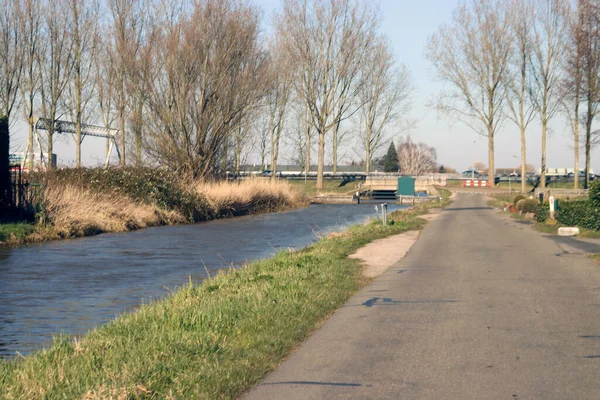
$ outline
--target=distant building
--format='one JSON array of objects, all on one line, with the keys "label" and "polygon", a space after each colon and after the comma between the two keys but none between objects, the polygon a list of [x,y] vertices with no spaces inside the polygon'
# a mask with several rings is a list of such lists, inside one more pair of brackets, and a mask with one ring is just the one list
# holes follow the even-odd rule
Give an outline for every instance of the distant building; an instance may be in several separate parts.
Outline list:
[{"label": "distant building", "polygon": [[[546,168],[546,176],[566,176],[574,173],[574,168]],[[586,174],[585,173],[585,169],[583,168],[579,169],[580,173]],[[540,167],[537,170],[537,174],[540,175],[542,171]],[[594,174],[594,170],[590,168],[590,174]]]}]

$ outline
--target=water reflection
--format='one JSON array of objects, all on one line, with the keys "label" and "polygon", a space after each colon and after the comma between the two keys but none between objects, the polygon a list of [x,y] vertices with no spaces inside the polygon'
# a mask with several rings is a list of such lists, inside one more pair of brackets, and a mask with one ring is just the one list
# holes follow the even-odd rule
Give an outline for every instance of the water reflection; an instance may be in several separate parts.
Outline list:
[{"label": "water reflection", "polygon": [[55,333],[79,334],[113,318],[124,310],[130,310],[142,303],[162,296],[187,282],[188,278],[198,281],[222,268],[267,257],[284,248],[301,248],[317,240],[319,236],[375,216],[373,204],[359,205],[321,205],[282,213],[243,217],[200,224],[153,228],[124,234],[106,234],[94,237],[55,242],[12,249],[0,249],[0,355],[5,356],[19,352],[26,353],[47,343]]}]

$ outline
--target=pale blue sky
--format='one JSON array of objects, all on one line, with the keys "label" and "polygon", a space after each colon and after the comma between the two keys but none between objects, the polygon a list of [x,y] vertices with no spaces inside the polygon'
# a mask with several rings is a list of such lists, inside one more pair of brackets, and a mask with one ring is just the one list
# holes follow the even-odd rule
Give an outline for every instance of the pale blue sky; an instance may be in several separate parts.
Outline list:
[{"label": "pale blue sky", "polygon": [[[441,83],[435,82],[430,66],[424,58],[424,50],[429,36],[436,32],[441,24],[451,21],[452,11],[459,0],[381,0],[380,5],[382,18],[381,29],[390,39],[398,62],[406,64],[413,75],[416,92],[414,96],[412,118],[418,119],[418,124],[412,133],[413,139],[426,142],[437,149],[439,163],[464,171],[474,159],[487,163],[487,139],[477,135],[460,123],[453,124],[445,116],[438,116],[435,110],[430,110],[425,104],[439,92]],[[551,124],[553,132],[549,135],[548,148],[548,168],[573,168],[573,152],[571,148],[571,136],[564,120],[559,116]],[[514,167],[521,162],[513,156],[520,156],[520,144],[519,133],[510,121],[506,121],[496,138],[496,167]],[[83,143],[84,162],[89,165],[102,162],[105,145],[103,139],[87,138]],[[528,133],[528,162],[540,168],[540,126],[532,123]],[[56,145],[60,165],[70,165],[74,163],[75,146],[71,137],[63,137]],[[264,28],[268,32],[272,14],[281,4],[280,0],[253,0],[264,12]],[[21,150],[24,146],[25,130],[24,125],[20,123],[15,126],[13,142],[15,149]],[[592,166],[596,172],[600,172],[600,160],[592,159]],[[358,160],[359,156],[349,150],[348,157]],[[581,156],[581,165],[585,162]]]}]

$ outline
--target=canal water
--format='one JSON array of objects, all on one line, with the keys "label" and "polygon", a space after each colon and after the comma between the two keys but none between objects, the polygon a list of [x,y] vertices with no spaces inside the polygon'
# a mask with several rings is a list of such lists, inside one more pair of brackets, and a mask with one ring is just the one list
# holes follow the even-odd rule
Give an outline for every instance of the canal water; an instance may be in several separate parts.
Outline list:
[{"label": "canal water", "polygon": [[[283,249],[299,249],[311,244],[327,233],[376,217],[374,204],[314,205],[307,208],[278,213],[219,220],[201,224],[160,227],[119,234],[105,234],[93,237],[51,242],[11,249],[0,247],[0,357],[14,356],[17,352],[25,354],[48,345],[54,334],[63,333],[77,335],[108,321],[124,311],[131,311],[141,304],[161,297],[186,284],[191,276],[196,283],[221,269],[268,257]],[[390,205],[388,212],[401,207]]]}]

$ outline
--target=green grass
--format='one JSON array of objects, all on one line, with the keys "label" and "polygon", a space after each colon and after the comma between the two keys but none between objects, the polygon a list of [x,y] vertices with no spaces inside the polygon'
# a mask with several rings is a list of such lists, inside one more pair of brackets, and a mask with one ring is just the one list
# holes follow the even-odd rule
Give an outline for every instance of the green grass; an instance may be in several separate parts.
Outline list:
[{"label": "green grass", "polygon": [[303,180],[289,180],[288,182],[295,186],[300,187],[307,196],[313,196],[319,193],[349,194],[353,194],[356,190],[356,184],[361,181],[352,181],[344,183],[344,181],[336,180],[324,180],[324,189],[316,189],[316,180],[307,180],[306,182]]},{"label": "green grass", "polygon": [[[509,182],[502,181],[497,184],[496,187],[509,189],[509,187],[516,196],[521,189],[521,182],[517,182],[513,181],[509,183]],[[526,182],[526,191],[531,191],[529,190],[533,189],[533,185],[528,182]]]},{"label": "green grass", "polygon": [[360,262],[346,257],[370,241],[420,227],[426,222],[417,216],[441,203],[423,203],[409,211],[395,212],[390,215],[393,225],[384,227],[377,223],[355,226],[342,233],[328,236],[312,246],[297,252],[283,251],[270,259],[254,263],[241,269],[225,271],[199,286],[190,284],[166,298],[144,306],[134,313],[124,315],[109,324],[92,331],[79,340],[58,336],[50,348],[23,358],[0,361],[0,397],[38,399],[71,398],[202,398],[206,399],[235,398],[261,379],[310,334],[322,320],[339,307],[367,281],[362,276]]},{"label": "green grass", "polygon": [[35,228],[32,224],[24,223],[2,223],[0,226],[0,242],[11,242],[17,243],[21,242],[29,235],[34,232]]}]

